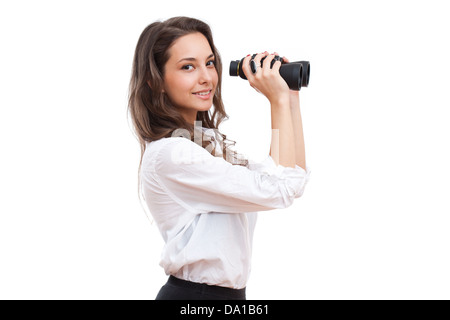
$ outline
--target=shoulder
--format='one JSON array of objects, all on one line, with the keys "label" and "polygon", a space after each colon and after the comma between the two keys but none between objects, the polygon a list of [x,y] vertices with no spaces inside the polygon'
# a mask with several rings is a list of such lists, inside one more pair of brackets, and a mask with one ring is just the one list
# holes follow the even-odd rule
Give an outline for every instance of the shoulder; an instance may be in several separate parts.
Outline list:
[{"label": "shoulder", "polygon": [[145,167],[152,166],[164,170],[170,169],[181,165],[200,164],[210,160],[215,157],[206,150],[192,141],[182,137],[173,137],[169,138],[164,138],[147,144],[142,161],[142,166]]}]

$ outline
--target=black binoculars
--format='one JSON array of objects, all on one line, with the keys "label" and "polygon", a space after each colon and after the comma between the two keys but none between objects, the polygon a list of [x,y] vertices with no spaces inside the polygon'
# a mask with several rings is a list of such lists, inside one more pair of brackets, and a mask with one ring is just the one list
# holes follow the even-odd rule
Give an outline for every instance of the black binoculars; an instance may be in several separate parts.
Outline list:
[{"label": "black binoculars", "polygon": [[[299,91],[303,87],[307,87],[309,83],[310,69],[310,65],[309,61],[299,61],[295,62],[285,63],[281,57],[275,56],[271,64],[271,69],[275,61],[281,61],[282,64],[279,71],[281,76],[286,82],[291,90]],[[242,65],[244,58],[240,60],[231,61],[229,70],[230,76],[239,76],[246,81],[247,79],[242,69]],[[257,67],[253,59],[256,55],[255,53],[250,61],[250,65],[252,72],[256,72]],[[261,61],[261,68],[263,65],[264,57]]]}]

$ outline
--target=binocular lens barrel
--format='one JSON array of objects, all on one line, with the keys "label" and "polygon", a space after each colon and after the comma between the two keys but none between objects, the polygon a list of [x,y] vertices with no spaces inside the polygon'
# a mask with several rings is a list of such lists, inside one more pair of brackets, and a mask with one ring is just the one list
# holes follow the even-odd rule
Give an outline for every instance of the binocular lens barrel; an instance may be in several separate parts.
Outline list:
[{"label": "binocular lens barrel", "polygon": [[[280,68],[280,73],[281,77],[285,80],[291,90],[299,91],[303,87],[308,87],[309,83],[310,69],[310,65],[309,61],[300,61],[288,63],[283,63],[282,58],[277,55],[272,62],[272,66],[276,59],[282,61],[282,64]],[[230,76],[238,76],[247,81],[247,79],[242,69],[242,65],[244,58],[240,60],[231,61],[230,66],[229,72]],[[263,58],[261,62],[261,67],[263,66],[263,62],[265,58]]]},{"label": "binocular lens barrel", "polygon": [[302,64],[303,68],[303,76],[302,87],[308,87],[309,83],[310,71],[310,65],[309,61],[299,61],[297,62],[292,62],[294,63],[298,63]]}]

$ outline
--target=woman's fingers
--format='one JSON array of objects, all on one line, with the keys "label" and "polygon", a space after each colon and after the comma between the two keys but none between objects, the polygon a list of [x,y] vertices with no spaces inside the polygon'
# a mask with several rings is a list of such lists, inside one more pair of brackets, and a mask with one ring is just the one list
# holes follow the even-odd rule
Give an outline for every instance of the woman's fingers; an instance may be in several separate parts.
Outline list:
[{"label": "woman's fingers", "polygon": [[261,60],[266,56],[268,55],[268,54],[267,50],[266,52],[257,54],[252,56],[250,55],[244,58],[242,68],[247,79],[248,79],[251,83],[260,69],[261,64]]},{"label": "woman's fingers", "polygon": [[[276,61],[272,63],[273,59],[279,54],[277,53],[269,54],[267,51],[262,53],[256,54],[252,56],[248,55],[248,56],[244,58],[243,63],[242,69],[247,78],[247,79],[252,78],[252,75],[256,75],[260,69],[264,70],[267,74],[271,70],[278,71],[281,66],[282,62],[287,62],[287,59],[279,57]],[[264,57],[263,65],[261,68],[261,61]]]},{"label": "woman's fingers", "polygon": [[[278,74],[279,72],[280,66],[281,68],[282,61],[281,57],[279,57],[277,53],[273,53],[275,54],[272,54],[273,58],[271,59],[271,63],[269,64],[269,68],[271,64],[272,66],[271,68],[272,69],[274,73]],[[273,64],[274,65],[272,65],[272,61],[275,59],[276,59]]]},{"label": "woman's fingers", "polygon": [[[275,59],[278,54],[269,54],[266,50],[266,52],[250,56],[244,57],[242,69],[251,86],[257,91],[265,95],[269,100],[278,98],[276,97],[284,94],[285,89],[288,89],[286,82],[281,77],[279,70],[282,63],[282,59],[278,57]],[[264,60],[261,67],[261,61]]]},{"label": "woman's fingers", "polygon": [[252,72],[255,76],[256,75],[261,67],[261,60],[268,55],[268,54],[267,50],[266,52],[257,54],[252,58],[250,66],[251,66]]},{"label": "woman's fingers", "polygon": [[267,55],[265,60],[263,62],[263,68],[265,72],[270,72],[271,68],[272,60],[273,60],[275,56],[274,54],[269,54],[271,55]]}]

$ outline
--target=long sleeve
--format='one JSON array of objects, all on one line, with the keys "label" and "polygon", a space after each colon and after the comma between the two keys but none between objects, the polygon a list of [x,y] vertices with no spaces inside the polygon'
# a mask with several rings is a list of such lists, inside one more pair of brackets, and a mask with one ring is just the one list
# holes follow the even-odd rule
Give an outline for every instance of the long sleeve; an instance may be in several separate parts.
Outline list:
[{"label": "long sleeve", "polygon": [[189,140],[184,138],[170,138],[170,141],[160,148],[154,160],[154,173],[155,179],[163,190],[176,202],[187,210],[195,214],[213,212],[236,213],[262,211],[289,207],[295,199],[301,196],[310,174],[300,167],[290,168],[276,165],[270,156],[262,163],[253,165],[249,168],[228,163],[222,158],[212,156],[208,151]]}]

